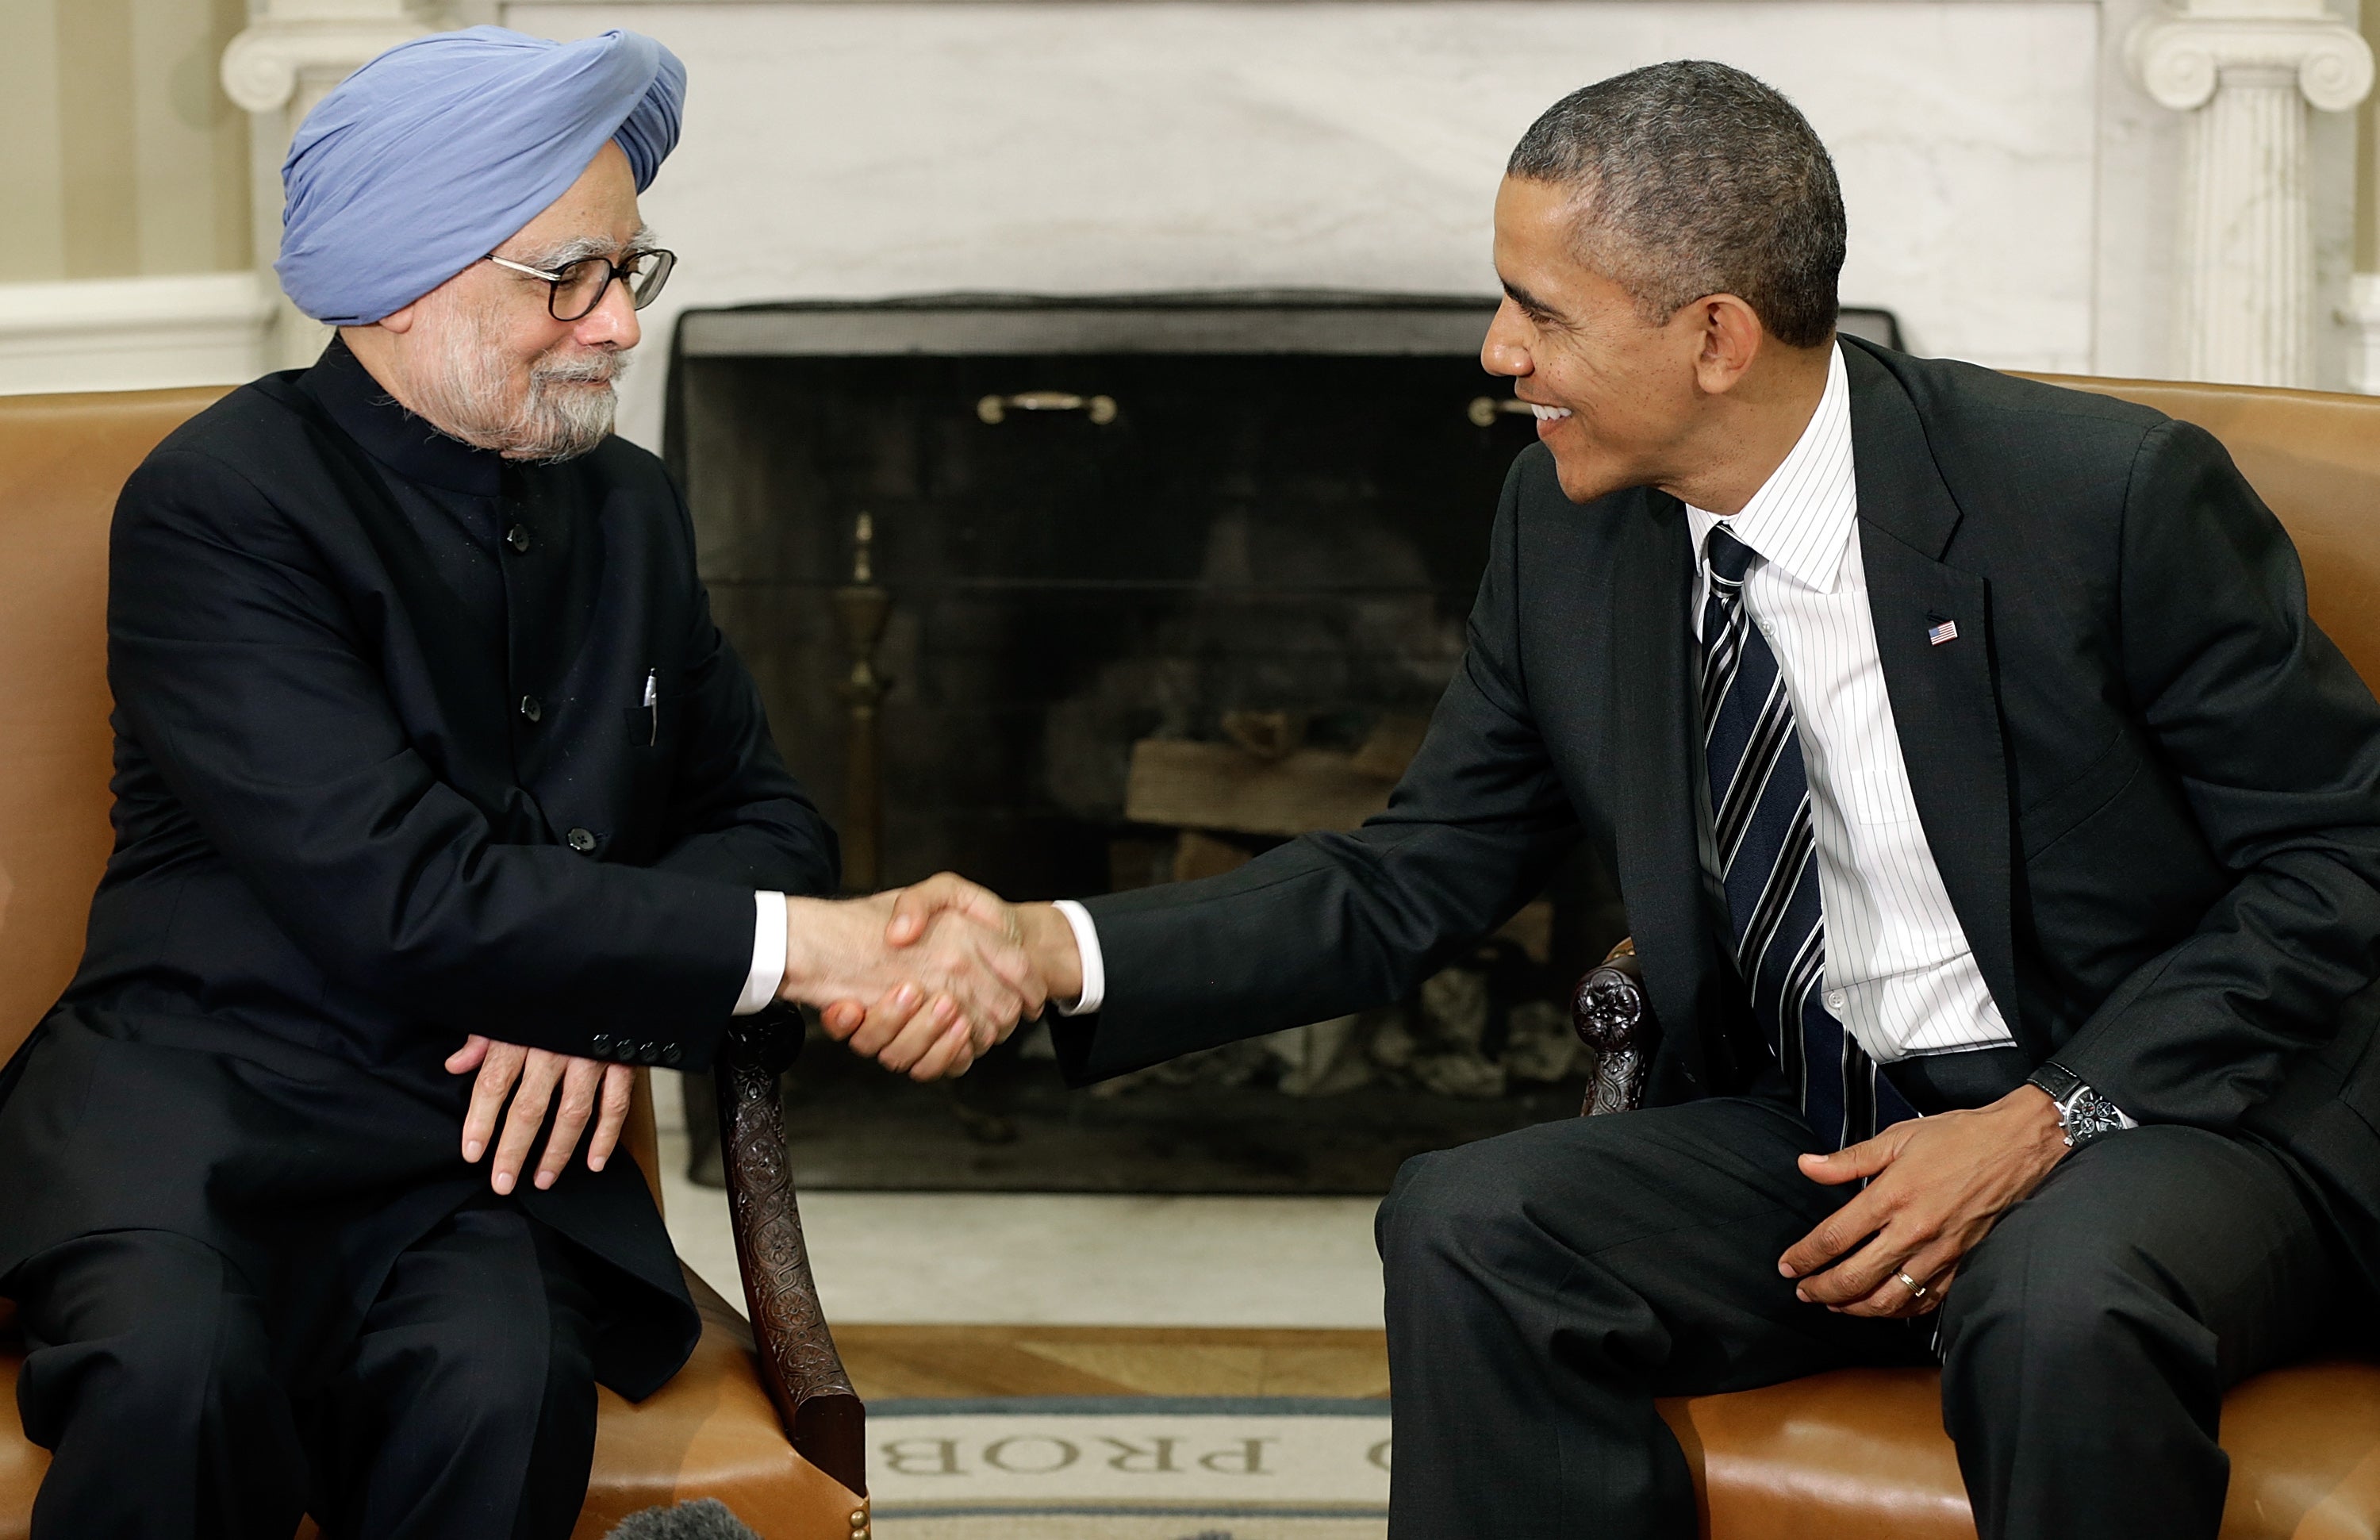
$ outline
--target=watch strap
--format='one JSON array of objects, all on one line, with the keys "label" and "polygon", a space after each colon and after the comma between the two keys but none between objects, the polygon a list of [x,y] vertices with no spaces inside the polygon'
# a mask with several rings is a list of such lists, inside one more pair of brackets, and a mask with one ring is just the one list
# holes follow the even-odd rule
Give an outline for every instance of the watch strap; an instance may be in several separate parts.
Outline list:
[{"label": "watch strap", "polygon": [[2113,1132],[2132,1126],[2131,1119],[2070,1070],[2054,1061],[2046,1061],[2026,1079],[2053,1098],[2064,1140],[2070,1147],[2080,1148]]},{"label": "watch strap", "polygon": [[2053,1061],[2044,1062],[2027,1077],[2027,1083],[2040,1088],[2062,1108],[2076,1091],[2087,1088],[2085,1083],[2070,1070]]}]

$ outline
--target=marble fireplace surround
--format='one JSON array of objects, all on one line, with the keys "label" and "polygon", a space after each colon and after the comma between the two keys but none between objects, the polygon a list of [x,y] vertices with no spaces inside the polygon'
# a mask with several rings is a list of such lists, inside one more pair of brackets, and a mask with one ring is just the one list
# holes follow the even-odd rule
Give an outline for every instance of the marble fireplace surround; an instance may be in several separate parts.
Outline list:
[{"label": "marble fireplace surround", "polygon": [[[1757,72],[1793,96],[1834,151],[1846,189],[1852,233],[1844,299],[1897,310],[1916,350],[2012,368],[2154,375],[2168,370],[2185,117],[2150,99],[2125,65],[2123,43],[2147,0],[485,0],[453,13],[562,38],[625,26],[660,36],[687,62],[692,85],[682,145],[645,200],[650,223],[685,259],[667,296],[647,318],[658,344],[684,308],[959,291],[1082,295],[1166,290],[1305,288],[1491,294],[1489,206],[1505,153],[1536,112],[1578,83],[1668,56],[1715,56]],[[2316,380],[2343,383],[2346,339],[2336,320],[2351,266],[2352,114],[2313,112],[2305,166],[2314,224]],[[665,346],[650,346],[626,391],[625,430],[658,444]]]}]

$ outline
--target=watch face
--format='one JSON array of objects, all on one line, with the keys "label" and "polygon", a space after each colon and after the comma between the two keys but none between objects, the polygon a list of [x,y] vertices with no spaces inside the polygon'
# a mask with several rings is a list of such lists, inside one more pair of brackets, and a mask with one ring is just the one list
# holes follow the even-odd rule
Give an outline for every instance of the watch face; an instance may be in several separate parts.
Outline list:
[{"label": "watch face", "polygon": [[2067,1134],[2077,1146],[2122,1127],[2121,1115],[2115,1107],[2093,1091],[2084,1089],[2065,1111],[2062,1121]]}]

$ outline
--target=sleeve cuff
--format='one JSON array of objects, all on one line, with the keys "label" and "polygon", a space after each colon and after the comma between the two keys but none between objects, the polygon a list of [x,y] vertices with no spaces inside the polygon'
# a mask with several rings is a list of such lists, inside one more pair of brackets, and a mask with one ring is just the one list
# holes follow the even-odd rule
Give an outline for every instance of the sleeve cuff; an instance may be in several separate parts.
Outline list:
[{"label": "sleeve cuff", "polygon": [[787,948],[787,906],[783,893],[760,890],[755,892],[755,928],[751,967],[742,992],[732,1013],[739,1017],[752,1015],[766,1008],[774,999],[783,981]]},{"label": "sleeve cuff", "polygon": [[1082,981],[1082,993],[1073,1004],[1057,1004],[1059,1015],[1068,1017],[1096,1013],[1103,1007],[1105,989],[1104,964],[1096,927],[1085,905],[1073,900],[1057,900],[1053,905],[1068,922],[1077,944]]}]

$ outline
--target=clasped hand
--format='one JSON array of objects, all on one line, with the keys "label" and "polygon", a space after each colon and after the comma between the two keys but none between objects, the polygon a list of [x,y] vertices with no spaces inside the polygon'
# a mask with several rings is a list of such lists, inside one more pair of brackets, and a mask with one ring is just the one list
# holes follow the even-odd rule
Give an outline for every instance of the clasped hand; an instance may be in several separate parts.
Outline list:
[{"label": "clasped hand", "polygon": [[[1038,1016],[1050,998],[1069,999],[1081,988],[1070,928],[1048,905],[1011,905],[980,887],[946,873],[912,887],[838,904],[804,901],[789,917],[790,940],[784,998],[817,1006],[827,1032],[860,1054],[921,1082],[959,1074],[1023,1022]],[[1064,934],[1062,959],[1048,933],[1050,921]]]}]

